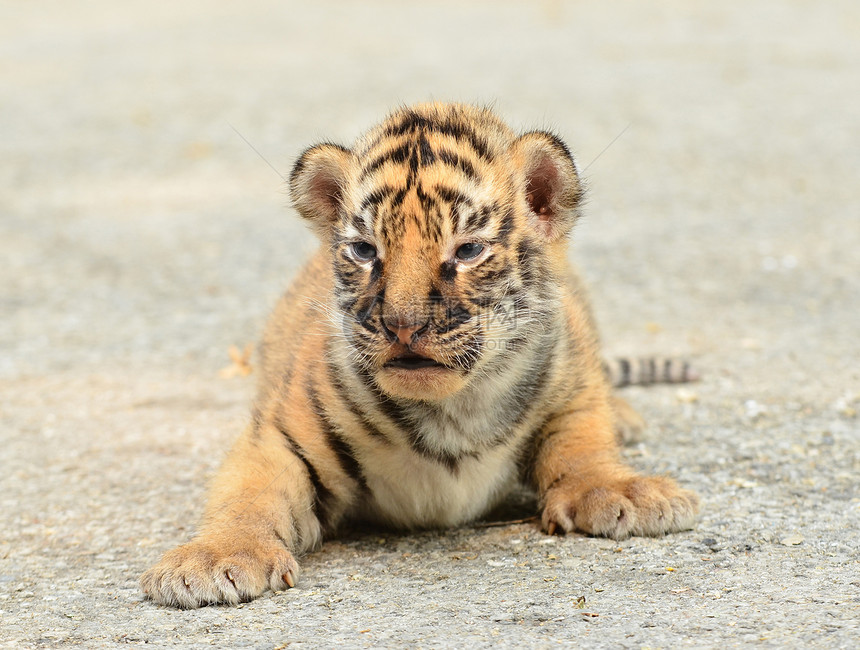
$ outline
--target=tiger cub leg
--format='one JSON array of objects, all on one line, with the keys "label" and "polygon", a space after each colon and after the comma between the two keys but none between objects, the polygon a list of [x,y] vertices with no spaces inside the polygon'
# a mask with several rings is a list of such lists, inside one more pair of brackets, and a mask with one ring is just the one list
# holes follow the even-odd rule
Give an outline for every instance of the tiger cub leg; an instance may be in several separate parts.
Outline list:
[{"label": "tiger cub leg", "polygon": [[278,590],[293,586],[300,570],[293,555],[314,546],[321,539],[321,526],[314,513],[314,489],[308,466],[303,461],[302,450],[288,443],[274,425],[257,423],[246,430],[227,457],[213,485],[202,526],[192,541],[167,552],[158,563],[141,576],[141,588],[151,599],[162,604],[187,608],[217,603],[236,603],[254,598],[269,589]]},{"label": "tiger cub leg", "polygon": [[635,535],[654,536],[690,528],[698,508],[698,496],[680,488],[670,478],[641,476],[619,461],[614,435],[611,408],[605,399],[593,399],[590,403],[585,401],[549,420],[537,439],[534,474],[543,509],[541,522],[547,532],[579,530],[590,534],[622,539]]}]

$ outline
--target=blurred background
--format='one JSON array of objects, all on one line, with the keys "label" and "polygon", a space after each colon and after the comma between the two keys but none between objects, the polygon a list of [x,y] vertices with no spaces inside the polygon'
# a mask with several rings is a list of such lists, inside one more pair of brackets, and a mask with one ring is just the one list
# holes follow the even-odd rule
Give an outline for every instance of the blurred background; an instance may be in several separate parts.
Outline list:
[{"label": "blurred background", "polygon": [[[833,263],[857,264],[857,168],[860,20],[854,3],[753,2],[715,4],[612,2],[544,2],[163,2],[3,3],[0,25],[2,160],[0,183],[0,244],[4,248],[0,374],[6,377],[93,364],[149,365],[154,357],[200,370],[219,364],[229,342],[253,341],[270,306],[314,241],[290,210],[282,179],[244,142],[242,136],[284,176],[300,150],[324,138],[347,144],[398,104],[435,99],[490,104],[517,129],[550,128],[563,135],[586,170],[591,192],[587,218],[576,231],[574,256],[589,276],[608,345],[626,352],[649,348],[698,353],[713,351],[718,339],[766,348],[798,327],[837,363],[843,349],[828,342],[846,322],[822,323],[822,312],[841,309],[833,292],[854,279]],[[775,331],[756,315],[763,310],[784,325]]]},{"label": "blurred background", "polygon": [[[674,647],[691,633],[697,646],[782,639],[782,646],[856,646],[860,451],[860,210],[860,3],[849,0],[724,0],[720,2],[544,1],[184,2],[0,1],[0,507],[0,627],[8,647],[123,641],[273,647],[284,641],[283,629],[307,640],[321,633],[344,644],[424,644],[444,633],[457,642],[491,646],[501,627],[510,643],[557,642],[590,635],[611,647]],[[624,452],[637,469],[671,474],[703,496],[702,518],[694,531],[664,539],[615,542],[570,536],[551,547],[532,524],[332,543],[306,560],[306,577],[297,589],[233,611],[169,612],[142,602],[136,576],[167,549],[192,535],[208,480],[247,419],[254,381],[227,354],[257,341],[270,308],[316,243],[289,206],[283,180],[299,152],[322,139],[347,144],[397,105],[429,99],[491,104],[515,129],[549,128],[564,137],[585,170],[590,192],[585,217],[575,230],[571,255],[588,279],[608,354],[678,354],[692,358],[704,377],[701,383],[627,392],[650,423],[643,443]],[[597,617],[584,619],[576,604],[582,594]]]}]

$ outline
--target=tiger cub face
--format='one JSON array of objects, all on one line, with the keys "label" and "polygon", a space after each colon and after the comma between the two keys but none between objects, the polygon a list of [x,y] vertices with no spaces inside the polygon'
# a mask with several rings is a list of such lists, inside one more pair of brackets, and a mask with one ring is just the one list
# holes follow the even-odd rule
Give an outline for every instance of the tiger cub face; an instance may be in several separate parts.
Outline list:
[{"label": "tiger cub face", "polygon": [[335,288],[330,312],[338,315],[340,333],[335,338],[346,350],[356,371],[390,396],[428,401],[438,400],[458,392],[498,358],[513,354],[546,315],[558,311],[558,272],[565,254],[566,237],[575,220],[582,191],[575,164],[567,148],[555,135],[533,131],[518,137],[489,111],[461,105],[425,104],[397,111],[347,149],[330,143],[309,148],[296,163],[290,179],[292,199],[299,213],[310,222],[331,253]]}]

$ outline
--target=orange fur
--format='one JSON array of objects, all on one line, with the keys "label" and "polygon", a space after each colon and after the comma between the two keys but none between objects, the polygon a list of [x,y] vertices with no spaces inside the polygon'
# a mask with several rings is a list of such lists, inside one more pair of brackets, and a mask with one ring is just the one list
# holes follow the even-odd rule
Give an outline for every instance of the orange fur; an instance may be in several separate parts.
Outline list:
[{"label": "orange fur", "polygon": [[140,578],[144,591],[157,602],[185,607],[218,602],[233,603],[294,584],[299,572],[295,559],[351,517],[408,529],[454,525],[478,517],[500,501],[519,480],[534,486],[540,500],[543,526],[548,532],[577,530],[621,539],[632,534],[657,535],[690,527],[698,499],[666,477],[641,477],[619,460],[614,430],[642,426],[634,410],[612,395],[599,354],[598,340],[584,292],[567,260],[567,237],[578,215],[583,190],[574,161],[558,137],[539,131],[518,136],[487,110],[458,105],[431,104],[398,110],[349,149],[329,144],[311,148],[298,160],[290,181],[295,207],[321,237],[322,245],[277,306],[265,331],[255,416],[230,453],[213,485],[199,536],[168,554]]}]

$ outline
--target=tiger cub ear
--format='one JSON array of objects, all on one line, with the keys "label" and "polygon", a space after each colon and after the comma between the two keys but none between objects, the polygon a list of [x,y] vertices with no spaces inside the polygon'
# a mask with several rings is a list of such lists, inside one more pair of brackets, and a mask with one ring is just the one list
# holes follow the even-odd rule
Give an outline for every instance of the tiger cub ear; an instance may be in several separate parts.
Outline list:
[{"label": "tiger cub ear", "polygon": [[525,182],[525,192],[531,218],[536,228],[550,241],[558,240],[569,233],[578,215],[578,210],[584,191],[574,159],[566,145],[556,136],[547,132],[535,131],[524,134],[513,143],[511,154],[522,170]]},{"label": "tiger cub ear", "polygon": [[293,205],[302,217],[308,220],[319,234],[326,235],[337,220],[342,204],[346,183],[347,173],[353,154],[346,148],[330,143],[324,143],[310,148],[303,152],[295,164],[290,176],[290,192]]}]

